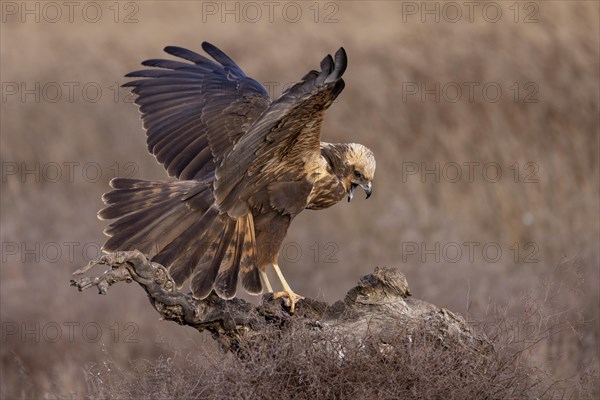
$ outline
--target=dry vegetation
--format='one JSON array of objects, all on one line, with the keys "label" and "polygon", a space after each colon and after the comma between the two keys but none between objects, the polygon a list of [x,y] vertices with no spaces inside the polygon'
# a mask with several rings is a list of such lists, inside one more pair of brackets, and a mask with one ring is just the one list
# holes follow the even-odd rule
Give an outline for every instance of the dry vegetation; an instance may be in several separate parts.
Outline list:
[{"label": "dry vegetation", "polygon": [[[600,224],[598,123],[599,101],[599,5],[595,2],[540,1],[536,23],[514,23],[508,3],[501,3],[504,17],[495,24],[476,17],[474,23],[421,22],[419,15],[402,22],[401,2],[341,2],[335,23],[314,23],[311,16],[292,24],[276,17],[274,22],[236,23],[215,17],[202,22],[201,2],[139,2],[138,24],[114,23],[111,14],[94,25],[83,20],[33,23],[10,18],[0,26],[1,76],[2,83],[80,83],[71,103],[66,89],[58,102],[9,94],[1,103],[2,217],[1,317],[2,325],[0,397],[4,398],[105,397],[189,396],[200,398],[274,397],[280,390],[297,399],[311,394],[334,398],[402,397],[416,398],[480,398],[598,398]],[[224,48],[248,73],[263,82],[280,82],[274,93],[315,66],[322,56],[343,44],[349,55],[346,89],[327,115],[324,141],[361,141],[375,152],[378,165],[373,198],[299,216],[287,239],[302,255],[291,252],[281,263],[296,292],[330,301],[339,298],[362,275],[378,264],[399,267],[406,275],[416,296],[463,314],[493,337],[503,350],[485,366],[469,365],[469,354],[454,354],[424,339],[408,351],[399,344],[389,356],[374,356],[365,349],[350,349],[344,360],[332,353],[312,351],[300,334],[283,343],[266,342],[242,364],[215,351],[211,339],[158,320],[140,289],[120,286],[107,298],[80,295],[68,287],[71,272],[96,256],[97,243],[103,243],[103,224],[94,217],[117,165],[121,176],[129,176],[131,162],[136,178],[165,179],[163,171],[146,152],[137,111],[114,86],[143,59],[159,57],[162,46],[173,44],[197,50],[204,39]],[[420,100],[420,93],[403,101],[403,83],[428,84],[458,82],[498,83],[504,92],[499,102],[484,101],[478,91],[472,103],[465,94],[458,102]],[[486,182],[477,168],[474,182],[422,181],[417,174],[401,178],[407,163],[424,163],[430,168],[436,163],[495,162],[504,173],[498,182]],[[478,242],[472,262],[465,252],[456,263],[445,257],[406,255],[407,242],[427,245]],[[62,166],[62,177],[7,174],[9,164],[34,168],[36,161],[42,167],[56,162]],[[80,88],[93,81],[103,89],[99,102],[85,101]],[[485,261],[480,249],[486,242],[499,245],[503,256],[496,262]],[[95,161],[103,172],[99,179],[83,179],[83,165]],[[524,103],[528,81],[537,84],[536,103]],[[524,182],[527,162],[535,163],[537,182]],[[103,333],[96,342],[93,329],[84,334],[84,324],[98,324]],[[79,162],[69,180],[66,162]],[[521,90],[517,102],[510,87],[517,81]],[[54,342],[53,324],[59,324],[62,335]],[[514,182],[514,163],[519,164],[519,182]],[[78,323],[71,339],[67,324]],[[521,249],[515,261],[513,242]]]},{"label": "dry vegetation", "polygon": [[[282,397],[297,399],[457,399],[515,399],[564,398],[564,387],[559,383],[550,384],[544,374],[530,367],[522,353],[518,352],[491,353],[486,357],[451,342],[442,343],[427,330],[414,333],[409,342],[402,332],[388,338],[383,352],[378,337],[352,338],[326,335],[319,344],[314,343],[314,337],[305,331],[293,332],[282,339],[274,333],[268,333],[245,344],[248,356],[242,360],[232,357],[216,358],[205,355],[184,356],[180,352],[151,361],[139,360],[122,367],[109,360],[103,364],[91,366],[87,371],[88,392],[91,398],[144,399],[152,392],[156,398],[215,399],[278,399]],[[592,398],[583,390],[578,393],[583,398]]]}]

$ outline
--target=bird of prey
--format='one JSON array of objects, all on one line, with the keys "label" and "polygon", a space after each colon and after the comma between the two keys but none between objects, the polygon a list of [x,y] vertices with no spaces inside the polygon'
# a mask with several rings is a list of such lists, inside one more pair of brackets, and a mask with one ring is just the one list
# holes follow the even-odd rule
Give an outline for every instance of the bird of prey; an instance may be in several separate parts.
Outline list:
[{"label": "bird of prey", "polygon": [[265,87],[245,74],[231,58],[212,44],[204,42],[202,48],[212,59],[181,47],[167,46],[164,51],[180,60],[150,59],[141,64],[147,68],[125,75],[136,79],[122,85],[133,89],[146,133],[148,150],[176,181],[150,181],[116,178],[111,181],[112,190],[102,196],[107,207],[98,212],[99,219],[113,220],[104,231],[108,238],[102,249],[107,252],[139,250],[167,268],[180,288],[190,277],[192,294],[196,299],[204,299],[213,290],[224,299],[235,298],[238,280],[246,291],[252,294],[274,291],[266,275],[267,268],[273,267],[283,287],[274,297],[283,297],[293,312],[294,305],[300,298],[288,285],[278,265],[278,255],[289,226],[295,216],[305,209],[318,210],[332,206],[347,196],[350,201],[359,185],[370,196],[376,163],[372,151],[357,143],[336,144],[321,142],[321,127],[325,112],[344,88],[342,77],[347,65],[346,51],[341,47],[332,58],[329,54],[320,62],[320,71],[312,70],[275,100],[271,99]]}]

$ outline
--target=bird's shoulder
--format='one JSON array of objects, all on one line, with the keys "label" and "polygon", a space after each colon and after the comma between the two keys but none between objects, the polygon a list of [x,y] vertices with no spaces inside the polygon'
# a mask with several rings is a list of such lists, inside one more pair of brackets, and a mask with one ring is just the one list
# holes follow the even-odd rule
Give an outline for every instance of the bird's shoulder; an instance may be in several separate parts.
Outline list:
[{"label": "bird's shoulder", "polygon": [[342,181],[334,171],[334,167],[327,158],[320,154],[316,163],[307,168],[307,178],[312,182],[312,188],[307,200],[306,208],[315,210],[329,207],[340,201],[346,193],[346,189]]}]

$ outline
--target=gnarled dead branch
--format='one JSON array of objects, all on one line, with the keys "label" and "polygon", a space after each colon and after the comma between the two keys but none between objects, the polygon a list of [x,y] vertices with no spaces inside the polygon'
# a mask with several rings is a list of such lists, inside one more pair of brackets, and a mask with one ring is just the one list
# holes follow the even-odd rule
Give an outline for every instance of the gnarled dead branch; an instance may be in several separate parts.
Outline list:
[{"label": "gnarled dead branch", "polygon": [[372,334],[385,346],[385,336],[398,337],[399,333],[405,335],[407,343],[411,343],[413,333],[425,331],[442,345],[458,345],[483,353],[492,348],[489,342],[475,334],[462,317],[411,296],[405,276],[395,269],[376,267],[373,273],[363,276],[355,287],[349,290],[344,299],[331,305],[308,298],[297,303],[295,312],[291,314],[281,299],[273,299],[271,294],[263,295],[258,306],[240,299],[224,300],[212,293],[204,300],[195,300],[190,293],[180,292],[166,269],[162,265],[149,261],[140,251],[128,251],[106,255],[75,272],[81,275],[97,265],[105,265],[110,267],[103,275],[94,278],[84,277],[71,281],[71,285],[81,290],[96,286],[101,294],[105,294],[110,286],[121,281],[135,281],[145,289],[152,305],[165,319],[193,327],[200,331],[208,330],[225,351],[236,351],[241,340],[251,338],[273,328],[282,334],[292,326],[317,334],[327,331],[348,337],[364,338]]}]

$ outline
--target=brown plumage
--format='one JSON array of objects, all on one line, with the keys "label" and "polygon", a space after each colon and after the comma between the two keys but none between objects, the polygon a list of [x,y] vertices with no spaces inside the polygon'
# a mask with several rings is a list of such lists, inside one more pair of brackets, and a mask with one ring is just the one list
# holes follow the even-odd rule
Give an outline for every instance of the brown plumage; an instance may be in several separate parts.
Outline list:
[{"label": "brown plumage", "polygon": [[179,286],[190,278],[194,297],[204,298],[213,290],[223,298],[234,298],[239,278],[245,290],[254,294],[272,290],[265,273],[267,266],[273,266],[283,285],[281,295],[289,298],[292,306],[299,297],[289,287],[277,265],[279,251],[292,219],[304,209],[318,210],[329,207],[347,196],[350,201],[356,187],[361,186],[370,197],[376,162],[371,151],[359,144],[333,144],[321,142],[321,126],[325,111],[344,88],[342,77],[347,65],[346,53],[341,47],[333,58],[329,55],[320,63],[321,71],[311,71],[278,98],[272,101],[263,85],[245,75],[234,61],[214,46],[206,42],[201,46],[215,61],[186,49],[168,46],[165,52],[191,62],[155,59],[142,62],[144,66],[157,67],[129,73],[128,77],[143,78],[129,81],[124,86],[131,87],[141,111],[149,150],[176,181],[158,182],[117,178],[110,183],[114,190],[102,196],[108,206],[99,212],[99,218],[115,220],[104,230],[109,237],[103,248],[107,252],[138,249],[167,267]]}]

